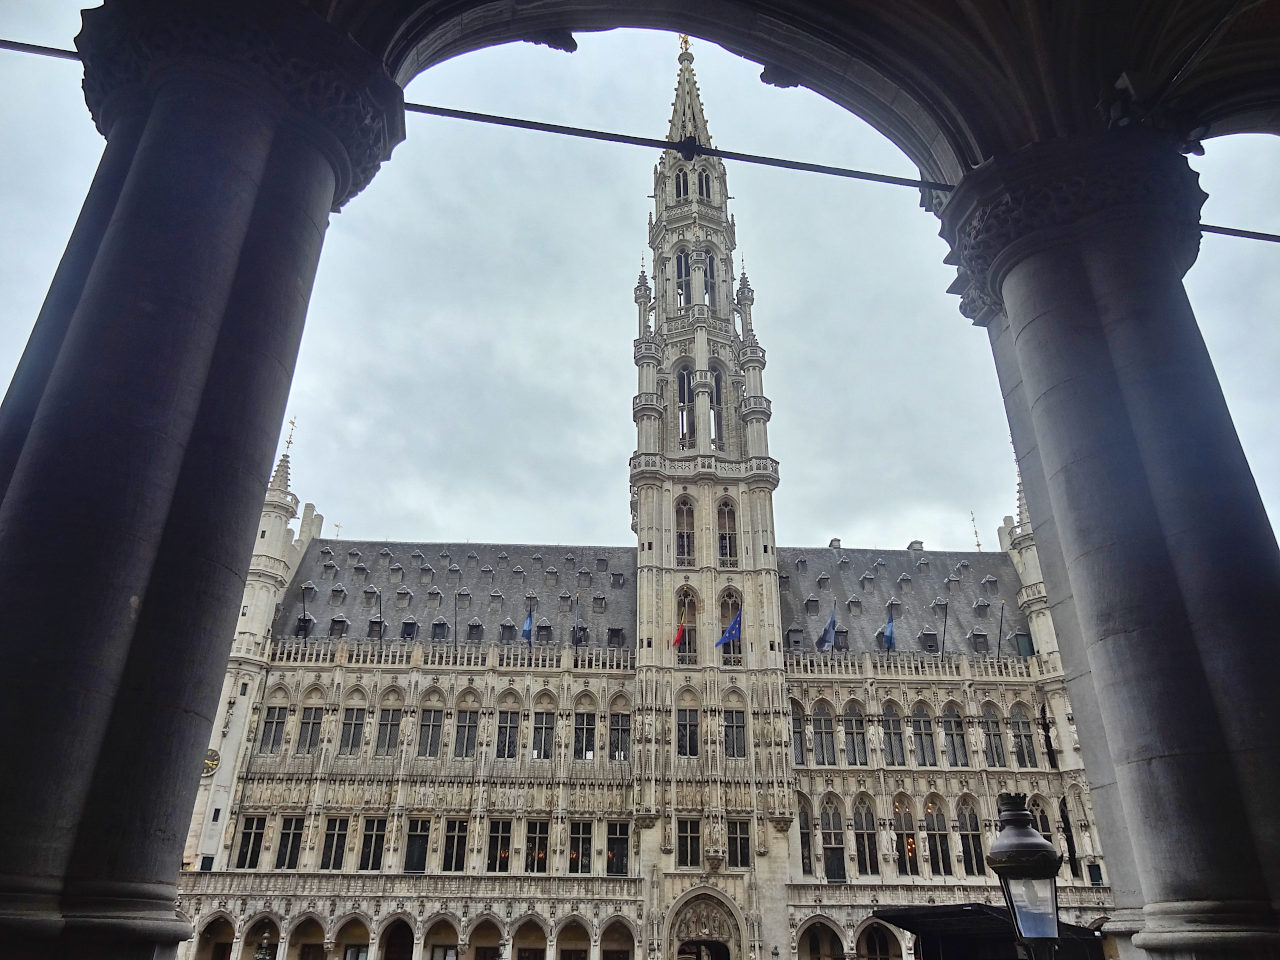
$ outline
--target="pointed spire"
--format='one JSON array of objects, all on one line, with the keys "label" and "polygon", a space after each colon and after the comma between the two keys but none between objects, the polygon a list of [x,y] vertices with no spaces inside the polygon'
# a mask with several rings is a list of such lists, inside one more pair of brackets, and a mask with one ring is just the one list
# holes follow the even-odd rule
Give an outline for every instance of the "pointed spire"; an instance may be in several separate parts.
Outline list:
[{"label": "pointed spire", "polygon": [[1017,477],[1017,522],[1019,526],[1030,527],[1029,512],[1022,481],[1019,469]]},{"label": "pointed spire", "polygon": [[286,451],[279,459],[269,483],[269,489],[274,489],[284,491],[289,491],[290,487],[290,457]]},{"label": "pointed spire", "polygon": [[710,146],[711,140],[692,64],[694,58],[688,47],[688,37],[682,34],[681,51],[678,58],[679,70],[667,140],[677,142],[693,136],[700,145]]}]

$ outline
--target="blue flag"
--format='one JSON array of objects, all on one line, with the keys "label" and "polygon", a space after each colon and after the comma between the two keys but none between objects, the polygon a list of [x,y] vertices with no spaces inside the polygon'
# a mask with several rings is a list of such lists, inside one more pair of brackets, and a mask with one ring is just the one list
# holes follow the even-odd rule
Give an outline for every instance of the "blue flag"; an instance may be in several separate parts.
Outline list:
[{"label": "blue flag", "polygon": [[739,639],[741,635],[741,611],[739,611],[730,624],[725,630],[722,636],[714,646],[718,647],[725,645]]},{"label": "blue flag", "polygon": [[894,628],[893,615],[893,607],[890,605],[888,621],[883,633],[886,652],[887,651],[891,652],[895,650]]},{"label": "blue flag", "polygon": [[530,608],[522,628],[521,635],[529,644],[532,648],[533,619],[532,621],[532,608]]},{"label": "blue flag", "polygon": [[835,641],[836,621],[836,615],[834,601],[833,608],[830,617],[821,634],[815,643],[816,649],[820,652],[826,652],[832,649]]}]

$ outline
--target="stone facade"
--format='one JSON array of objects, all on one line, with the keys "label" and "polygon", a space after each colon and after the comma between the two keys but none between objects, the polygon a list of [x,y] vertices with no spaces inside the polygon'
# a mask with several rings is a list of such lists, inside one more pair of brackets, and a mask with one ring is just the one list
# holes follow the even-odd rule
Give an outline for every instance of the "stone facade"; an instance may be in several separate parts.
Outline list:
[{"label": "stone facade", "polygon": [[[1001,554],[926,551],[918,540],[902,551],[779,547],[771,507],[780,472],[768,449],[764,351],[753,328],[754,293],[744,273],[734,283],[735,228],[721,162],[685,159],[671,150],[656,164],[650,233],[653,281],[642,271],[636,286],[637,450],[631,461],[633,546],[367,543],[322,538],[322,519],[291,492],[286,453],[271,481],[186,848],[179,906],[197,929],[179,958],[310,960],[743,960],[913,957],[912,935],[873,919],[875,907],[1001,902],[998,886],[981,859],[994,834],[998,793],[1028,793],[1037,824],[1064,853],[1059,895],[1064,920],[1090,924],[1109,914],[1112,900],[1033,534],[1023,505],[1000,529]],[[669,139],[711,142],[688,50],[682,51]]]}]

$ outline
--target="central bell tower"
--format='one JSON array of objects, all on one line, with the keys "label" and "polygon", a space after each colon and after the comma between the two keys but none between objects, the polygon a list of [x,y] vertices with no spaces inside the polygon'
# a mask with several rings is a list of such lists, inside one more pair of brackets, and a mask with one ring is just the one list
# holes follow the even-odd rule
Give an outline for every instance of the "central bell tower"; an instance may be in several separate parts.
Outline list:
[{"label": "central bell tower", "polygon": [[[726,856],[726,833],[740,837],[744,824],[752,824],[752,846],[766,851],[771,823],[782,830],[791,820],[787,718],[772,495],[779,482],[778,463],[769,456],[767,429],[771,404],[762,391],[765,355],[752,326],[753,292],[744,271],[734,284],[735,223],[729,212],[726,173],[721,160],[704,157],[686,158],[674,147],[664,152],[654,170],[654,209],[649,221],[653,284],[642,269],[636,285],[638,390],[632,403],[638,444],[630,463],[632,522],[638,549],[637,709],[644,734],[637,779],[637,812],[641,822],[661,823],[661,851],[653,850],[653,861],[679,867],[678,839],[694,817],[701,818],[706,865],[716,870]],[[679,55],[679,72],[667,140],[712,143],[687,46]],[[716,643],[740,613],[740,635],[722,646]]]}]

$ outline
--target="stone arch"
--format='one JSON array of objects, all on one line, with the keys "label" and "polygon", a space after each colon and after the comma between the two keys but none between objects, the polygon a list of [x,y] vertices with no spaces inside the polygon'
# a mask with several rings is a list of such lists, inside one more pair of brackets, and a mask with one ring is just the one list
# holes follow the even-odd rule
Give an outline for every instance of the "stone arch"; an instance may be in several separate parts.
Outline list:
[{"label": "stone arch", "polygon": [[465,708],[476,709],[480,709],[483,704],[483,697],[481,692],[471,685],[468,685],[458,692],[454,700],[453,705],[455,709],[461,709]]},{"label": "stone arch", "polygon": [[438,685],[432,684],[425,689],[420,699],[422,706],[430,708],[443,708],[448,702],[444,690]]},{"label": "stone arch", "polygon": [[549,688],[543,688],[533,697],[533,705],[535,710],[548,711],[554,711],[558,709],[558,699],[555,693]]},{"label": "stone arch", "polygon": [[723,693],[722,700],[724,704],[728,704],[736,706],[747,704],[747,696],[740,686],[734,685],[730,685],[725,688]]},{"label": "stone arch", "polygon": [[242,939],[239,958],[233,956],[232,960],[254,960],[263,942],[272,945],[279,943],[283,927],[280,917],[272,911],[261,911],[244,921],[239,932]]},{"label": "stone arch", "polygon": [[613,914],[600,921],[600,928],[602,940],[607,936],[612,926],[619,925],[625,927],[632,939],[633,945],[641,943],[642,934],[638,924],[629,917],[622,914]]},{"label": "stone arch", "polygon": [[342,698],[343,705],[347,707],[354,707],[367,706],[370,701],[370,697],[369,692],[363,684],[355,683],[348,687],[344,692]]},{"label": "stone arch", "polygon": [[496,703],[500,708],[522,710],[524,705],[523,700],[519,692],[513,687],[508,687],[499,693],[495,700]]},{"label": "stone arch", "polygon": [[593,713],[598,712],[598,701],[594,694],[586,690],[578,692],[574,699],[573,705],[575,712],[589,712]]},{"label": "stone arch", "polygon": [[719,891],[707,886],[700,885],[689,890],[674,902],[668,914],[664,932],[664,940],[668,945],[668,957],[677,960],[682,942],[719,942],[727,945],[729,956],[735,958],[744,957],[744,932],[748,925],[734,904]]},{"label": "stone arch", "polygon": [[507,923],[492,911],[483,911],[470,919],[465,928],[462,939],[472,941],[473,936],[483,923],[488,922],[494,926],[500,937],[507,937]]},{"label": "stone arch", "polygon": [[398,912],[388,917],[380,927],[377,936],[378,946],[376,959],[372,954],[368,960],[412,960],[416,934],[412,917],[405,912]]},{"label": "stone arch", "polygon": [[878,928],[884,932],[891,960],[900,960],[907,956],[908,943],[904,934],[897,928],[874,917],[868,917],[855,928],[852,940],[859,957],[876,956],[868,953],[871,931]]},{"label": "stone arch", "polygon": [[299,699],[300,703],[313,706],[323,704],[327,699],[327,693],[322,684],[315,682],[311,682],[303,691]]},{"label": "stone arch", "polygon": [[630,712],[632,709],[632,702],[630,697],[625,690],[619,690],[609,699],[609,708],[611,712],[622,713]]},{"label": "stone arch", "polygon": [[379,700],[380,707],[398,707],[403,708],[407,700],[406,690],[398,684],[391,684],[382,690]]},{"label": "stone arch", "polygon": [[317,925],[321,939],[326,935],[325,919],[316,911],[308,910],[298,915],[292,919],[288,927],[288,932],[291,940],[297,935],[303,926],[309,921]]},{"label": "stone arch", "polygon": [[380,940],[386,931],[392,924],[398,920],[402,921],[407,924],[410,930],[416,938],[417,932],[416,919],[408,910],[398,910],[389,914],[381,920],[377,927],[377,936]]},{"label": "stone arch", "polygon": [[225,946],[229,949],[237,934],[236,922],[225,910],[214,910],[200,925],[198,934],[193,938],[195,945],[193,956],[196,960],[213,960],[215,948]]},{"label": "stone arch", "polygon": [[551,923],[540,916],[540,915],[530,912],[512,922],[512,938],[521,933],[528,926],[534,926],[540,933],[545,941],[551,934]]},{"label": "stone arch", "polygon": [[701,698],[696,688],[691,684],[683,684],[674,692],[673,702],[679,706],[687,707],[701,707]]},{"label": "stone arch", "polygon": [[[794,935],[795,954],[798,960],[842,960],[846,948],[841,924],[828,915],[819,913],[811,916],[800,922]],[[826,934],[824,938],[827,942],[820,945],[816,953],[812,943],[813,937],[810,931],[821,931]]]},{"label": "stone arch", "polygon": [[566,931],[572,934],[572,928],[576,926],[581,930],[586,944],[589,945],[594,936],[593,924],[584,915],[575,912],[567,915],[556,922],[552,934],[558,946],[562,946],[567,942],[571,944],[575,941],[571,939],[566,940]]},{"label": "stone arch", "polygon": [[459,916],[451,911],[438,911],[428,916],[423,922],[422,927],[424,935],[431,934],[436,926],[442,923],[446,924],[451,930],[456,940],[462,938],[460,933],[466,926]]},{"label": "stone arch", "polygon": [[289,704],[292,699],[287,686],[282,682],[277,682],[270,687],[263,700],[264,705],[271,706],[277,706]]}]

